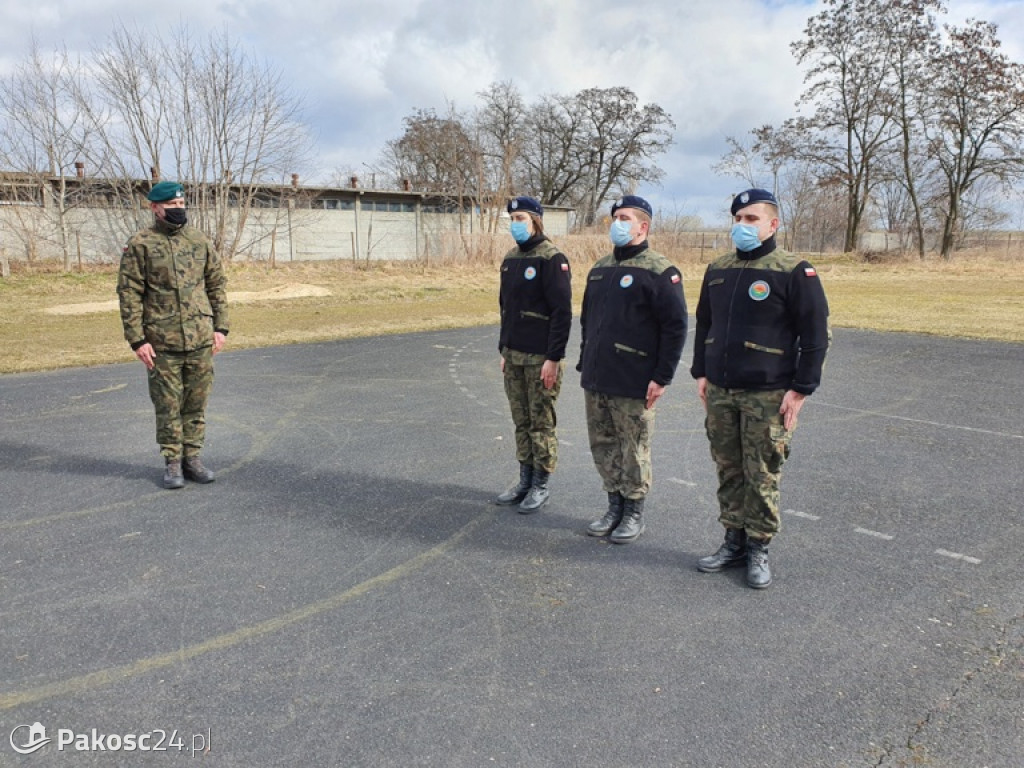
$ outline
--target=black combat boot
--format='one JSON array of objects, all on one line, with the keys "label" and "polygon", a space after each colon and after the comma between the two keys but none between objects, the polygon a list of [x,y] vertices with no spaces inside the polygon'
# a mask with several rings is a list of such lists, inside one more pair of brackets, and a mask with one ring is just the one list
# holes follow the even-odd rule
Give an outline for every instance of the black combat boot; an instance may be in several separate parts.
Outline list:
[{"label": "black combat boot", "polygon": [[508,506],[518,504],[525,498],[531,487],[533,475],[533,468],[531,464],[520,463],[520,474],[518,483],[496,497],[493,503],[503,506]]},{"label": "black combat boot", "polygon": [[725,538],[724,542],[714,554],[700,559],[697,564],[697,569],[706,573],[712,573],[720,571],[724,568],[742,563],[747,560],[747,537],[744,529],[726,528]]},{"label": "black combat boot", "polygon": [[756,589],[765,589],[772,583],[772,574],[769,567],[767,548],[770,540],[757,539],[750,536],[747,541],[747,573],[746,580],[749,587]]},{"label": "black combat boot", "polygon": [[610,541],[617,544],[625,544],[633,541],[643,533],[645,527],[642,516],[645,499],[625,499],[623,505],[623,515],[621,521],[612,532],[609,537]]},{"label": "black combat boot", "polygon": [[608,508],[603,517],[590,523],[587,528],[587,534],[591,536],[603,536],[607,535],[618,526],[623,517],[624,499],[618,492],[608,492]]},{"label": "black combat boot", "polygon": [[184,477],[194,482],[204,484],[213,482],[215,478],[214,473],[205,467],[198,456],[185,457],[182,468]]},{"label": "black combat boot", "polygon": [[519,510],[520,514],[531,514],[537,511],[547,503],[550,495],[548,484],[551,473],[538,469],[533,469],[532,484],[526,496],[519,506]]},{"label": "black combat boot", "polygon": [[165,489],[178,489],[183,488],[185,484],[182,469],[182,463],[180,459],[166,459],[165,472],[163,476],[163,485]]}]

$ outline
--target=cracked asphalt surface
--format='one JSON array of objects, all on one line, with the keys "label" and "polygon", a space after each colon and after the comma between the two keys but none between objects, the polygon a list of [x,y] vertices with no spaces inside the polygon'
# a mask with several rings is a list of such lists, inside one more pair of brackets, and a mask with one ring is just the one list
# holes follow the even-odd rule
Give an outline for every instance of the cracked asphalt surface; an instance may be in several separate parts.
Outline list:
[{"label": "cracked asphalt surface", "polygon": [[[501,384],[493,327],[223,353],[218,358],[205,461],[219,473],[214,485],[163,491],[142,367],[138,363],[0,377],[0,765],[158,765],[176,756],[218,766],[764,766],[768,768],[902,766],[1018,768],[1024,749],[1024,596],[1021,559],[1024,426],[1024,346],[837,329],[822,388],[804,408],[783,482],[784,528],[771,550],[775,584],[763,593],[744,586],[742,570],[701,575],[694,563],[719,545],[713,473],[694,387],[682,367],[658,411],[646,533],[634,544],[619,547],[583,534],[605,501],[588,450],[578,373],[567,370],[559,407],[561,455],[549,507],[530,517],[488,502],[515,478],[511,424]],[[111,750],[111,735],[170,732],[161,750]],[[37,721],[52,740],[29,757],[16,754]]]}]

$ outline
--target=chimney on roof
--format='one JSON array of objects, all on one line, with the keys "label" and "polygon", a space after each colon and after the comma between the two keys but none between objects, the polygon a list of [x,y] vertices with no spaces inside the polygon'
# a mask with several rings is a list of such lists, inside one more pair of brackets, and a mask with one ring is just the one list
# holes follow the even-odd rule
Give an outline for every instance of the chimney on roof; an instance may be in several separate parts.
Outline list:
[{"label": "chimney on roof", "polygon": [[407,192],[411,191],[411,181],[408,179],[403,179],[402,184],[403,190]]},{"label": "chimney on roof", "polygon": [[350,177],[350,187],[353,189],[357,189],[359,185],[359,181],[358,176],[354,175]]},{"label": "chimney on roof", "polygon": [[76,171],[76,177],[80,179],[85,177],[85,173],[84,171],[85,167],[84,162],[80,161],[76,161],[74,164]]},{"label": "chimney on roof", "polygon": [[297,190],[299,186],[299,173],[291,173],[291,182],[292,188]]}]

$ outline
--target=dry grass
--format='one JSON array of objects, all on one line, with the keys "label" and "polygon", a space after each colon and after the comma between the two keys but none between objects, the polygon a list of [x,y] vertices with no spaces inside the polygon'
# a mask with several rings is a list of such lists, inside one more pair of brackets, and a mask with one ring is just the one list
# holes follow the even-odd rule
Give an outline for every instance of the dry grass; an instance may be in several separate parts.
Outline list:
[{"label": "dry grass", "polygon": [[[241,264],[230,267],[229,291],[263,291],[291,285],[316,285],[330,290],[329,296],[233,303],[230,349],[497,323],[498,261],[503,250],[491,248],[488,257],[436,264],[400,263],[305,262],[270,267],[264,264]],[[812,259],[821,274],[830,302],[834,326],[1024,342],[1024,278],[1018,262],[994,257],[974,256],[951,262],[898,260],[874,265],[852,256]],[[133,360],[123,339],[117,310],[69,315],[48,314],[46,309],[69,304],[108,301],[115,298],[116,268],[92,267],[84,273],[64,274],[51,265],[12,265],[13,274],[0,282],[0,374]],[[604,236],[578,236],[559,243],[572,259],[577,310],[588,266],[607,248]],[[683,270],[691,312],[695,305],[700,279],[710,255],[662,248]]]}]

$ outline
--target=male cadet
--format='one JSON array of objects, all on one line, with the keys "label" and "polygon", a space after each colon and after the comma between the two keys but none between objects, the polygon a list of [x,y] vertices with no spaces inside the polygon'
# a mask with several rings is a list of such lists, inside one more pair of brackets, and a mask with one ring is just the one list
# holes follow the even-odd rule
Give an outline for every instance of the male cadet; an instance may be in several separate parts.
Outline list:
[{"label": "male cadet", "polygon": [[199,460],[205,437],[205,410],[214,377],[212,356],[222,349],[229,329],[225,271],[210,239],[198,229],[188,226],[182,185],[164,180],[154,185],[147,197],[155,218],[153,226],[132,236],[123,250],[117,287],[125,339],[148,371],[149,394],[156,411],[156,439],[166,463],[163,484],[168,489],[183,488],[185,478],[202,484],[214,481],[214,474]]},{"label": "male cadet", "polygon": [[767,588],[772,581],[767,552],[768,544],[780,529],[779,490],[782,467],[790,452],[790,442],[804,399],[817,389],[830,339],[827,300],[814,266],[776,247],[775,235],[780,225],[778,204],[771,192],[754,188],[735,196],[730,208],[735,222],[731,234],[736,250],[718,258],[706,270],[697,307],[692,376],[697,380],[698,394],[706,409],[706,430],[718,476],[719,520],[725,528],[725,540],[717,552],[698,561],[697,569],[709,573],[747,562],[746,584],[755,589]]},{"label": "male cadet", "polygon": [[686,334],[687,316],[680,271],[663,256],[649,249],[647,239],[652,217],[651,205],[641,197],[628,194],[613,204],[610,237],[615,250],[597,261],[588,275],[581,313],[582,344],[579,364],[592,456],[608,496],[608,512],[587,527],[588,536],[608,536],[612,543],[624,544],[634,540],[644,531],[643,508],[652,481],[651,448],[656,403],[672,380],[682,352]]}]

